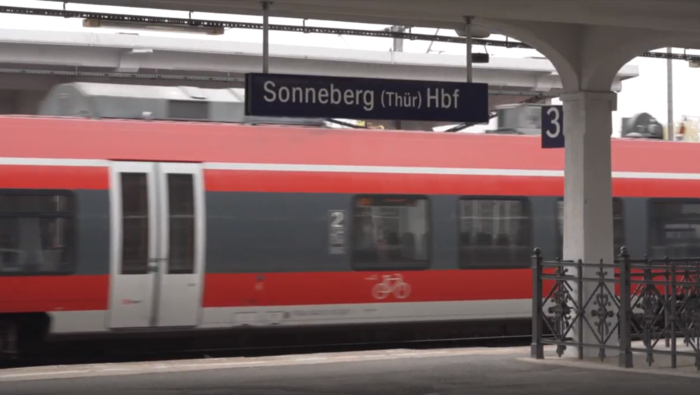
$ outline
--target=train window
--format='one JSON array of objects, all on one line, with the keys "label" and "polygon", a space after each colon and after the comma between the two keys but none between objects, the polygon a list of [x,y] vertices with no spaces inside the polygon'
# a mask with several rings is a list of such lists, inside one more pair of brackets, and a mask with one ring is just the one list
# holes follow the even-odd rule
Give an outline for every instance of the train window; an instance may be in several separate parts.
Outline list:
[{"label": "train window", "polygon": [[168,174],[169,206],[169,250],[168,272],[171,274],[194,274],[194,247],[195,239],[194,235],[195,231],[194,210],[194,182],[192,174]]},{"label": "train window", "polygon": [[651,244],[649,253],[652,258],[662,258],[667,256],[671,258],[688,257],[700,257],[700,201],[685,201],[659,200],[650,202],[650,238]]},{"label": "train window", "polygon": [[[617,198],[613,198],[613,238],[614,254],[613,256],[617,258],[620,252],[620,248],[625,245],[624,209],[622,200]],[[557,257],[563,259],[563,214],[564,204],[563,200],[559,200],[556,207],[557,215]]]},{"label": "train window", "polygon": [[430,235],[429,202],[426,197],[398,196],[360,196],[355,199],[353,222],[353,244],[352,259],[353,267],[357,270],[406,270],[427,269],[430,264]]},{"label": "train window", "polygon": [[149,214],[147,173],[121,173],[122,199],[122,261],[121,274],[147,274],[149,269]]},{"label": "train window", "polygon": [[529,201],[521,198],[464,198],[459,200],[459,264],[461,268],[490,267],[526,267],[530,265],[532,251],[531,232],[531,218]]},{"label": "train window", "polygon": [[33,275],[66,274],[73,272],[76,268],[75,249],[75,196],[67,191],[50,191],[0,190],[0,275]]}]

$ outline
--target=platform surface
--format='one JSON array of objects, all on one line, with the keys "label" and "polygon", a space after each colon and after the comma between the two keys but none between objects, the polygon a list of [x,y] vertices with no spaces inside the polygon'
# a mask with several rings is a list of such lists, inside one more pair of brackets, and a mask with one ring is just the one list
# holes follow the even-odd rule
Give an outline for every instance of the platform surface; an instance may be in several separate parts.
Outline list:
[{"label": "platform surface", "polygon": [[685,373],[681,375],[651,374],[642,370],[624,371],[601,365],[591,368],[592,362],[567,362],[556,359],[552,347],[547,348],[545,361],[529,361],[529,347],[500,349],[477,348],[417,351],[413,350],[374,351],[252,358],[209,359],[134,363],[61,366],[1,370],[0,375],[0,394],[25,395],[48,394],[95,395],[160,395],[164,394],[183,395],[288,395],[313,394],[352,395],[356,394],[381,395],[451,395],[511,394],[566,395],[641,394],[699,394],[700,374]]}]

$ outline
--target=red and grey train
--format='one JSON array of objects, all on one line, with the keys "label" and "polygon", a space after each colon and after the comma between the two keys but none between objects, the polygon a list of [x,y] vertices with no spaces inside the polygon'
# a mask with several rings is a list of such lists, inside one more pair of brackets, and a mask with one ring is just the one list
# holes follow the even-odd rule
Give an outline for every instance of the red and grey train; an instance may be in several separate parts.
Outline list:
[{"label": "red and grey train", "polygon": [[[561,200],[563,185],[563,150],[541,150],[539,137],[331,129],[279,126],[253,126],[213,123],[8,116],[0,118],[0,328],[6,349],[14,333],[26,334],[31,340],[111,336],[144,336],[162,333],[194,335],[212,330],[317,330],[330,327],[356,330],[384,325],[407,328],[417,325],[455,323],[483,328],[480,335],[499,334],[510,324],[529,329],[531,286],[530,256],[536,245],[550,258],[561,254]],[[660,141],[613,139],[615,245],[626,245],[633,255],[700,255],[692,250],[700,248],[700,175],[690,166],[700,153],[700,146]]]}]

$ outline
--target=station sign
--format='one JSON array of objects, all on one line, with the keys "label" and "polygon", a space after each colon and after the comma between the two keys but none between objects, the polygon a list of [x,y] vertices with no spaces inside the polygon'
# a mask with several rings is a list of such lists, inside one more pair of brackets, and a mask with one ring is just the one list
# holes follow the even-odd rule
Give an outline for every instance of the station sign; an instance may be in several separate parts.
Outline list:
[{"label": "station sign", "polygon": [[251,73],[246,75],[246,115],[253,116],[328,118],[423,121],[473,123],[489,123],[488,92],[488,84],[419,81],[296,75]]},{"label": "station sign", "polygon": [[541,121],[541,148],[565,148],[565,140],[563,131],[564,123],[564,117],[563,106],[559,105],[552,106],[542,106]]}]

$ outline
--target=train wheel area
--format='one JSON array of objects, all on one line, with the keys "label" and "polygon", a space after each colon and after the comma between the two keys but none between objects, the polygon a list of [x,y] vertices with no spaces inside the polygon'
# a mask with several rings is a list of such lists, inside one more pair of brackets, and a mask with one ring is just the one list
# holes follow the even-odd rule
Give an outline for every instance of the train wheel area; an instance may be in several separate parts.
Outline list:
[{"label": "train wheel area", "polygon": [[[528,345],[531,338],[531,319],[403,323],[389,324],[296,327],[245,327],[233,329],[201,331],[196,333],[186,332],[119,332],[92,337],[85,336],[47,337],[50,324],[48,316],[44,313],[0,315],[0,367],[43,366],[59,363],[70,364],[90,362],[123,362],[168,359],[190,359],[205,356],[230,356],[253,357],[298,354],[321,352],[345,352],[363,350],[384,350],[399,347],[410,347],[414,349],[434,349],[438,347],[498,347]],[[544,336],[550,335],[549,326],[545,325]],[[644,317],[634,317],[639,321]]]},{"label": "train wheel area", "polygon": [[49,329],[50,321],[48,315],[44,313],[21,313],[17,314],[0,314],[0,361],[5,360],[12,360],[22,358],[34,358],[41,355],[44,350],[45,341]]},{"label": "train wheel area", "polygon": [[[245,327],[233,330],[190,333],[131,333],[117,332],[108,337],[49,338],[47,342],[39,335],[42,321],[36,318],[23,321],[33,324],[25,331],[20,333],[18,345],[24,345],[3,353],[5,367],[32,366],[94,362],[123,362],[168,359],[189,359],[205,356],[267,356],[334,351],[380,350],[401,347],[409,347],[419,349],[431,349],[436,347],[525,345],[529,343],[531,322],[527,319],[518,320],[434,322],[372,325],[300,327]],[[7,333],[21,327],[20,320],[10,321],[15,324],[5,326]]]}]

